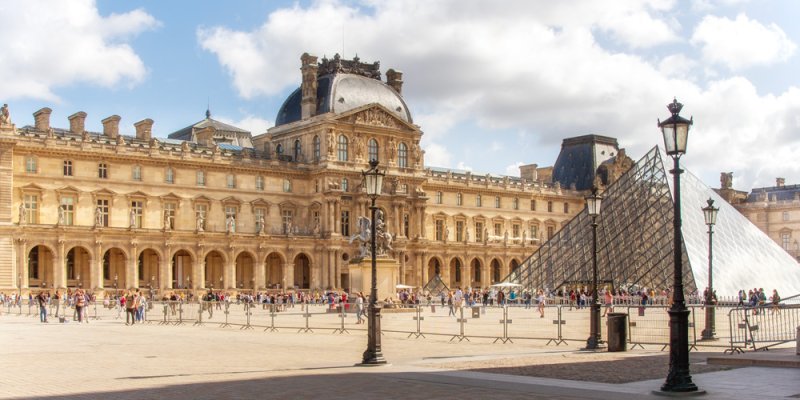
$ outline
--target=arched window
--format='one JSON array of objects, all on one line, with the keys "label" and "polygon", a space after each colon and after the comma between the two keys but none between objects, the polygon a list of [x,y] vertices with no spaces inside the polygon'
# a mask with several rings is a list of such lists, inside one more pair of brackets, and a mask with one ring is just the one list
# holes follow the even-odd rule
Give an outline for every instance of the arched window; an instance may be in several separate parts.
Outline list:
[{"label": "arched window", "polygon": [[338,161],[348,161],[348,138],[344,135],[340,135],[338,139],[338,158],[337,156]]},{"label": "arched window", "polygon": [[301,152],[301,143],[299,139],[296,139],[294,143],[294,153],[293,157],[294,161],[298,161],[300,160]]},{"label": "arched window", "polygon": [[408,153],[408,149],[406,144],[401,142],[398,147],[398,167],[402,168],[406,168],[408,165],[407,166]]},{"label": "arched window", "polygon": [[278,144],[277,146],[276,144],[276,154],[279,155],[283,154],[283,148],[282,144]]},{"label": "arched window", "polygon": [[319,136],[314,136],[313,141],[313,157],[315,162],[318,162],[320,159],[320,152],[321,142]]},{"label": "arched window", "polygon": [[379,151],[379,147],[377,142],[374,138],[370,138],[368,142],[368,153],[369,161],[375,160],[379,160],[378,155]]}]

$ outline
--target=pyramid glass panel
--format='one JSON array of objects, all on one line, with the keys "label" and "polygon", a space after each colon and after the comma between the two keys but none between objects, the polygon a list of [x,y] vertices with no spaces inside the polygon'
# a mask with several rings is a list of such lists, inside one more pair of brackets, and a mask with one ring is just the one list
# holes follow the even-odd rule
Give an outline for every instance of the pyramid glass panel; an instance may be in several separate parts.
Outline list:
[{"label": "pyramid glass panel", "polygon": [[441,279],[440,275],[436,274],[429,282],[424,285],[422,289],[424,293],[430,294],[431,297],[439,297],[444,292],[445,296],[449,293],[449,289]]},{"label": "pyramid glass panel", "polygon": [[[598,285],[626,289],[652,288],[660,291],[672,287],[673,265],[673,206],[670,174],[665,170],[660,151],[655,147],[604,192],[601,213],[597,218],[598,261]],[[682,246],[685,293],[691,293],[706,287],[708,279],[708,234],[701,209],[711,197],[720,209],[713,239],[714,255],[714,286],[719,295],[735,295],[739,289],[763,287],[767,290],[774,288],[785,295],[800,293],[800,267],[796,261],[725,201],[688,171],[682,175]],[[522,284],[527,290],[590,287],[592,276],[592,245],[591,218],[585,209],[503,280]]]}]

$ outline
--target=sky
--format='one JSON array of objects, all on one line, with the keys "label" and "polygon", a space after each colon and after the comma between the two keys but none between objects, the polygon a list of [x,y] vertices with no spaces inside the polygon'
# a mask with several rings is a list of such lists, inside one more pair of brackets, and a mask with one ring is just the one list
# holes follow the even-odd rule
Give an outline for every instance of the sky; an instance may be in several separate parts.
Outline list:
[{"label": "sky", "polygon": [[86,130],[102,131],[101,119],[120,114],[122,133],[134,133],[133,123],[149,117],[154,120],[153,135],[160,137],[202,120],[208,108],[214,118],[260,134],[273,125],[280,104],[300,84],[300,55],[359,57],[365,62],[380,61],[383,72],[391,67],[404,72],[403,96],[422,131],[426,165],[485,173],[519,176],[519,164],[554,165],[563,138],[592,134],[615,137],[634,160],[662,141],[656,120],[670,117],[666,105],[675,98],[685,105],[680,115],[694,120],[683,164],[711,187],[719,187],[719,172],[733,172],[733,187],[741,190],[774,185],[776,176],[786,178],[786,184],[800,184],[800,57],[798,53],[800,2],[792,0],[592,0],[422,1],[416,0],[224,1],[0,0],[0,102],[7,103],[16,126],[33,125],[32,113],[45,106],[53,109],[51,125],[68,128],[67,116],[79,111],[87,112]]}]

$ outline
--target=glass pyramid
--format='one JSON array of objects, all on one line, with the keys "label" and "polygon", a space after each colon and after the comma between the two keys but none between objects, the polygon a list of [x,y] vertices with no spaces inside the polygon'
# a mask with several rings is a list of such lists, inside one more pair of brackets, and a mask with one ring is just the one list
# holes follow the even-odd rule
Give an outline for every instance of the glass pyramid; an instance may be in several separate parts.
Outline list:
[{"label": "glass pyramid", "polygon": [[[597,219],[598,255],[598,285],[631,290],[642,288],[664,289],[672,288],[673,262],[673,205],[670,185],[672,177],[665,169],[659,149],[654,147],[617,181],[603,192],[602,210]],[[785,296],[800,293],[800,268],[796,261],[712,190],[688,171],[681,176],[684,285],[685,293],[702,292],[708,281],[708,234],[701,209],[711,197],[720,209],[714,231],[714,287],[719,295],[735,295],[739,289],[763,287],[767,290],[775,288]],[[585,209],[503,280],[521,284],[529,290],[589,287],[592,277],[592,243],[591,218]]]},{"label": "glass pyramid", "polygon": [[422,289],[423,293],[427,293],[434,298],[438,298],[443,292],[446,297],[449,293],[449,289],[442,280],[439,274],[435,274],[434,277],[429,280],[429,282],[424,285]]}]

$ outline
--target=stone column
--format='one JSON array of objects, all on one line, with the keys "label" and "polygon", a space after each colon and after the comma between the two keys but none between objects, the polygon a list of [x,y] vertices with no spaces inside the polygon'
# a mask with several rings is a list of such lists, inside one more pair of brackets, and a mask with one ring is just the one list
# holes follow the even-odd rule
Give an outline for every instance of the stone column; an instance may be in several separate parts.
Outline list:
[{"label": "stone column", "polygon": [[56,248],[55,263],[53,266],[54,273],[52,278],[53,280],[52,287],[57,288],[66,288],[67,279],[66,278],[65,256],[64,241],[60,239]]},{"label": "stone column", "polygon": [[400,279],[400,283],[405,284],[406,284],[406,278],[405,274],[406,274],[405,252],[398,252],[397,255],[400,266],[399,265]]},{"label": "stone column", "polygon": [[462,286],[462,289],[466,290],[468,288],[472,286],[471,265],[466,260],[462,266],[462,278],[461,282]]},{"label": "stone column", "polygon": [[206,263],[204,259],[202,260],[197,260],[195,263],[196,267],[193,267],[193,280],[197,278],[197,285],[194,287],[201,288],[208,288],[207,282],[208,278],[206,275]]},{"label": "stone column", "polygon": [[335,227],[334,229],[336,234],[341,234],[341,205],[339,201],[335,201],[334,208],[334,223]]},{"label": "stone column", "polygon": [[421,286],[425,285],[430,279],[428,270],[427,265],[425,261],[426,257],[426,253],[422,253],[418,255],[419,260],[419,265],[421,269],[421,273],[420,275],[422,279],[421,280],[419,284]]},{"label": "stone column", "polygon": [[418,212],[418,231],[421,238],[425,238],[426,236],[426,231],[424,225],[425,218],[425,214],[424,207],[419,207]]},{"label": "stone column", "polygon": [[262,288],[266,286],[266,256],[263,254],[259,254],[258,257],[259,257],[256,261],[254,273],[255,273],[255,289]]},{"label": "stone column", "polygon": [[102,245],[98,242],[95,246],[95,255],[94,262],[90,264],[90,280],[89,284],[90,288],[104,289],[103,262]]},{"label": "stone column", "polygon": [[[27,240],[19,240],[18,243],[19,244],[17,258],[18,263],[17,272],[13,277],[14,281],[14,285],[19,289],[29,287],[29,272],[26,264],[27,264],[28,255]],[[21,276],[21,281],[18,279],[18,275]]]},{"label": "stone column", "polygon": [[341,282],[341,262],[342,262],[341,258],[342,250],[336,250],[334,254],[334,270],[333,283],[334,281],[333,288],[340,288]]},{"label": "stone column", "polygon": [[138,287],[138,278],[137,257],[136,255],[137,251],[137,247],[133,245],[130,249],[129,254],[127,261],[128,265],[125,272],[126,285],[126,289],[130,288],[134,288]]},{"label": "stone column", "polygon": [[294,263],[286,262],[283,266],[283,283],[284,281],[283,288],[285,289],[294,288]]},{"label": "stone column", "polygon": [[159,275],[158,288],[162,290],[171,288],[172,274],[170,251],[169,247],[167,248],[162,259],[159,260],[160,267],[159,268]]}]

